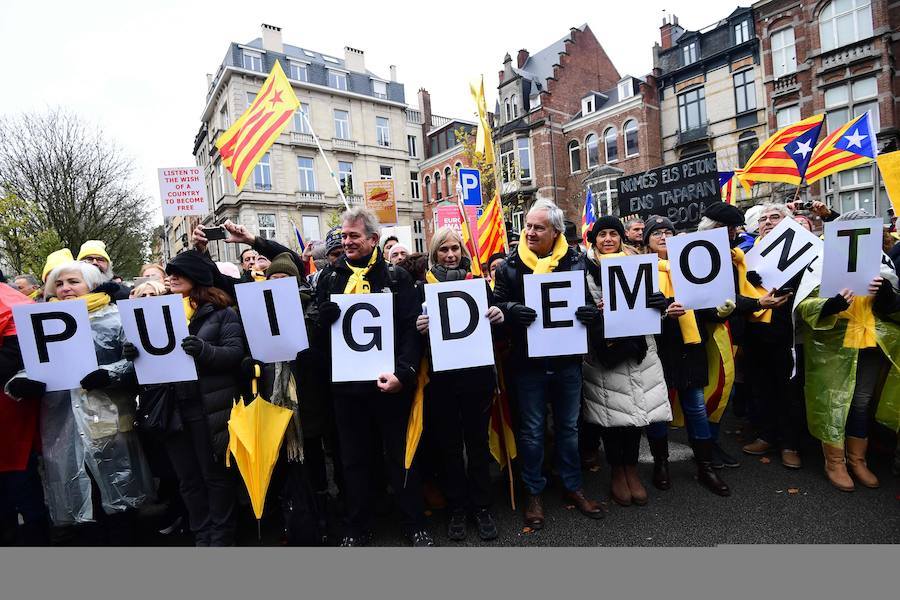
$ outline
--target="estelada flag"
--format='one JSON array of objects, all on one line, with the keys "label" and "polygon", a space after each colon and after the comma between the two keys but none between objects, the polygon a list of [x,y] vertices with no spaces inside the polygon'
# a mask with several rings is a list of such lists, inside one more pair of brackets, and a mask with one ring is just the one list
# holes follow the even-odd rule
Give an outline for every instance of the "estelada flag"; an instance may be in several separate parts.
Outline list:
[{"label": "estelada flag", "polygon": [[[481,263],[479,259],[479,253],[476,247],[476,241],[470,233],[468,221],[465,212],[465,208],[458,193],[457,207],[460,214],[460,223],[463,241],[472,258],[471,263],[471,273],[476,276],[482,276]],[[477,221],[474,225],[477,233]]]},{"label": "estelada flag", "polygon": [[807,182],[812,183],[831,174],[871,162],[877,155],[877,145],[870,115],[868,111],[829,134],[813,151],[807,172]]},{"label": "estelada flag", "polygon": [[723,172],[718,172],[720,189],[722,201],[728,204],[734,204],[733,192],[734,186],[735,171],[725,171]]},{"label": "estelada flag", "polygon": [[488,204],[482,215],[478,219],[479,245],[479,260],[480,264],[486,264],[490,256],[496,253],[508,251],[507,237],[502,208],[498,192]]},{"label": "estelada flag", "polygon": [[751,191],[750,187],[757,182],[776,182],[800,185],[805,175],[824,120],[824,115],[816,115],[780,129],[768,139],[752,154],[737,177],[749,195]]},{"label": "estelada flag", "polygon": [[240,192],[258,162],[270,148],[292,117],[299,104],[291,86],[277,60],[272,70],[251,105],[232,126],[214,142],[221,156],[223,165],[232,175]]},{"label": "estelada flag", "polygon": [[587,239],[587,233],[596,220],[596,216],[593,199],[592,192],[590,188],[587,189],[587,194],[582,216],[582,237],[585,246],[589,246]]}]

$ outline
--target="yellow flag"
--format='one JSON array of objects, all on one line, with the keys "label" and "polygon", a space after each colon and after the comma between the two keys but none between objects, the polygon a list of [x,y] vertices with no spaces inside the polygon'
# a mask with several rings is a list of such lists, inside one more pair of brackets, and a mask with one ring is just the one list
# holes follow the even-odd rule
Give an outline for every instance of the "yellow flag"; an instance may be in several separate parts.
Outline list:
[{"label": "yellow flag", "polygon": [[474,100],[475,100],[478,112],[478,124],[476,136],[476,152],[482,153],[486,162],[494,164],[494,152],[491,129],[488,121],[486,103],[484,92],[483,75],[477,90],[474,84],[470,84],[470,91]]},{"label": "yellow flag", "polygon": [[240,192],[258,162],[273,144],[292,117],[299,104],[291,86],[277,60],[270,74],[263,84],[258,94],[250,106],[233,125],[216,140],[215,144],[221,156],[223,165],[232,175]]},{"label": "yellow flag", "polygon": [[878,167],[887,192],[890,198],[894,210],[894,214],[900,214],[900,151],[896,151],[879,155],[876,158]]}]

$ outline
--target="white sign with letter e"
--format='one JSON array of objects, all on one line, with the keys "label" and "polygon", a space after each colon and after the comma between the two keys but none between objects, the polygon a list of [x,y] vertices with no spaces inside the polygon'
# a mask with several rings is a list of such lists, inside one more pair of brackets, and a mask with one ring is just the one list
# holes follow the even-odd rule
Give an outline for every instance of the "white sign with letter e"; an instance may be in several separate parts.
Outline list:
[{"label": "white sign with letter e", "polygon": [[528,356],[532,358],[554,356],[578,355],[587,353],[587,328],[575,318],[575,311],[585,304],[585,280],[583,271],[568,271],[566,272],[539,274],[528,274],[523,276],[525,304],[537,311],[537,318],[527,329]]},{"label": "white sign with letter e", "polygon": [[389,293],[374,293],[372,294],[348,294],[332,295],[330,300],[337,304],[341,311],[339,319],[332,325],[331,332],[332,360],[332,382],[376,381],[382,373],[393,373],[395,369],[393,311],[393,295]]},{"label": "white sign with letter e", "polygon": [[201,167],[185,167],[183,168],[158,168],[158,174],[163,216],[196,215],[208,215],[209,209],[205,177]]}]

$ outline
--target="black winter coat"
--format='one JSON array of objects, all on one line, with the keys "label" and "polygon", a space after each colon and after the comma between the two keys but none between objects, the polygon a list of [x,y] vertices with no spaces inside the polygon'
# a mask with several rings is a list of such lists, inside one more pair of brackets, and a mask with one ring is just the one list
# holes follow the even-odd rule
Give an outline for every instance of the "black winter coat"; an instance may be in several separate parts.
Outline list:
[{"label": "black winter coat", "polygon": [[[417,376],[422,354],[422,337],[415,328],[416,317],[421,313],[419,297],[412,279],[408,272],[402,268],[390,267],[380,257],[380,250],[376,249],[379,254],[379,258],[366,277],[372,293],[389,292],[394,295],[395,375],[403,385],[403,393],[412,393],[417,383]],[[352,272],[346,262],[346,256],[341,256],[335,264],[322,269],[315,292],[315,307],[331,299],[332,294],[343,294]],[[312,341],[328,360],[328,370],[321,375],[330,377],[331,352],[330,325],[320,322],[318,310],[312,309],[308,315],[317,324],[317,332]],[[331,384],[333,393],[344,395],[362,395],[380,392],[375,381],[367,382],[344,382]]]},{"label": "black winter coat", "polygon": [[189,332],[207,343],[195,361],[198,374],[198,381],[179,384],[180,409],[183,420],[198,420],[205,417],[209,427],[215,456],[224,457],[228,442],[227,426],[234,400],[239,396],[238,387],[241,361],[247,353],[243,329],[237,313],[232,308],[218,308],[207,303],[196,310],[189,324]]},{"label": "black winter coat", "polygon": [[[518,369],[538,368],[547,364],[564,366],[582,363],[582,354],[534,359],[528,358],[526,328],[510,321],[510,311],[515,304],[524,304],[524,275],[534,273],[521,259],[517,252],[513,252],[503,265],[495,273],[494,302],[504,313],[510,337],[511,357],[511,366]],[[577,271],[585,272],[584,257],[570,248],[567,253],[560,261],[554,272]],[[585,282],[585,305],[594,305],[586,282]],[[531,307],[538,311],[540,307]]]}]

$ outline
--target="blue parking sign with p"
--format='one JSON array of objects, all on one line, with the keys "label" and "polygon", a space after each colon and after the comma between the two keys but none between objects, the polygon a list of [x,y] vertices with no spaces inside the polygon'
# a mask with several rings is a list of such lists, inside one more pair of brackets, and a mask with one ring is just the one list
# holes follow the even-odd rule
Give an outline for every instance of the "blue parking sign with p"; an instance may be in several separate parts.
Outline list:
[{"label": "blue parking sign with p", "polygon": [[482,200],[480,174],[479,169],[463,168],[459,168],[459,180],[462,192],[461,195],[464,205],[481,206]]}]

